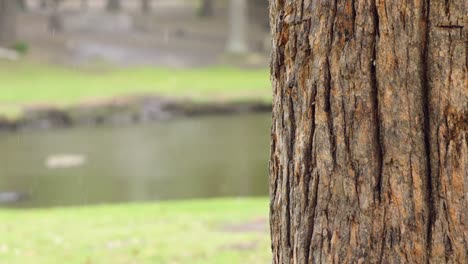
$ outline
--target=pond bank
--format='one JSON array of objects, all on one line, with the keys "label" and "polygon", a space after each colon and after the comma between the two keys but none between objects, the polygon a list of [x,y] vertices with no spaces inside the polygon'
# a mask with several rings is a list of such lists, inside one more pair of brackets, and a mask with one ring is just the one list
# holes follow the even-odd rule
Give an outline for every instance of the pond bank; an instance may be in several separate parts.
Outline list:
[{"label": "pond bank", "polygon": [[84,103],[67,107],[59,107],[48,105],[34,106],[25,108],[21,116],[15,119],[9,119],[0,117],[0,131],[13,131],[62,128],[80,126],[100,126],[105,125],[116,126],[157,122],[175,118],[214,115],[227,115],[247,113],[254,113],[271,112],[271,104],[260,100],[256,101],[218,102],[197,102],[189,100],[176,99],[172,99],[159,96],[133,96],[131,97],[117,98],[109,100],[97,102]]}]

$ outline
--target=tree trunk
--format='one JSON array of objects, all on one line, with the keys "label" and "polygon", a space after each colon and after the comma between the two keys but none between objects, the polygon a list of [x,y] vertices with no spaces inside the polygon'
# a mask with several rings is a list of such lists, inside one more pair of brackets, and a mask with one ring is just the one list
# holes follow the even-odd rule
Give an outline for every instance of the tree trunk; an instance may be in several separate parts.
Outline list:
[{"label": "tree trunk", "polygon": [[16,0],[0,0],[0,46],[9,46],[13,44],[16,40],[16,13],[17,5]]},{"label": "tree trunk", "polygon": [[229,33],[227,45],[227,50],[229,53],[240,54],[246,53],[248,50],[247,37],[248,15],[247,4],[247,0],[230,0],[229,13]]},{"label": "tree trunk", "polygon": [[52,5],[52,12],[49,18],[49,31],[55,33],[57,33],[63,31],[63,24],[62,17],[59,10],[60,6],[61,0],[53,0]]},{"label": "tree trunk", "polygon": [[17,0],[17,4],[19,9],[23,11],[27,11],[27,1],[25,0]]},{"label": "tree trunk", "polygon": [[107,10],[113,12],[120,11],[121,7],[121,3],[120,0],[107,0],[107,7],[106,5]]},{"label": "tree trunk", "polygon": [[203,17],[212,17],[214,14],[214,5],[213,0],[202,0],[201,10],[200,11],[200,15]]},{"label": "tree trunk", "polygon": [[47,9],[48,5],[48,1],[46,0],[40,0],[39,7],[42,9]]},{"label": "tree trunk", "polygon": [[466,263],[468,248],[468,148],[467,144],[468,110],[467,65],[465,0],[434,1],[340,0],[336,1],[270,0],[273,47],[271,69],[274,99],[270,170],[271,224],[273,263]]},{"label": "tree trunk", "polygon": [[81,9],[85,11],[88,10],[89,6],[88,0],[81,0]]}]

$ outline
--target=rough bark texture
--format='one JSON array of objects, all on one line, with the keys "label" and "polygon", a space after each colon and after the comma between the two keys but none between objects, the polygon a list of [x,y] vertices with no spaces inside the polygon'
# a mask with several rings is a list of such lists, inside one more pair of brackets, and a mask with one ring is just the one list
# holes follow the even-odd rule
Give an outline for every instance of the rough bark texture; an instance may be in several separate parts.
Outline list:
[{"label": "rough bark texture", "polygon": [[0,46],[9,46],[15,42],[16,36],[16,12],[17,4],[16,0],[0,0]]},{"label": "rough bark texture", "polygon": [[271,223],[273,263],[466,263],[468,248],[468,195],[468,155],[467,138],[468,118],[466,2],[462,0],[407,0],[403,1],[377,0],[270,0],[270,19],[273,37],[273,47],[271,69],[274,98],[270,171]]}]

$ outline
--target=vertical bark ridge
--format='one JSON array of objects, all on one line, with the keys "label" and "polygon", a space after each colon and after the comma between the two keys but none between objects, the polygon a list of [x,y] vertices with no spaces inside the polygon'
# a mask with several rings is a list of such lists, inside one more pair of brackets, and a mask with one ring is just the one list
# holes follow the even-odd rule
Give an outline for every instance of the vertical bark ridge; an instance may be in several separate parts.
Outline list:
[{"label": "vertical bark ridge", "polygon": [[468,219],[467,213],[468,203],[468,149],[467,145],[468,117],[467,60],[467,35],[466,2],[461,0],[440,1],[430,1],[430,9],[428,20],[427,75],[428,94],[429,136],[430,154],[432,177],[431,181],[433,210],[429,236],[431,245],[429,254],[432,263],[457,263],[468,258],[468,237],[466,224]]}]

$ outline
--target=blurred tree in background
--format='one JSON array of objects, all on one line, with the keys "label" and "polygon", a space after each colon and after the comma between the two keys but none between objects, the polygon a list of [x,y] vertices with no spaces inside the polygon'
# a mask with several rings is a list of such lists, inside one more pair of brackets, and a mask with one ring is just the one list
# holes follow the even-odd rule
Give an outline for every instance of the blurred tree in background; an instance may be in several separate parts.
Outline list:
[{"label": "blurred tree in background", "polygon": [[248,7],[247,0],[230,0],[229,11],[229,36],[227,46],[227,52],[234,54],[243,54],[248,52],[247,34],[248,18]]},{"label": "blurred tree in background", "polygon": [[4,46],[8,46],[13,44],[16,40],[16,14],[17,4],[16,0],[0,0],[0,45]]},{"label": "blurred tree in background", "polygon": [[63,23],[61,15],[59,8],[60,8],[60,4],[64,1],[62,0],[53,0],[52,3],[52,12],[49,19],[49,30],[52,32],[59,32],[63,30]]},{"label": "blurred tree in background", "polygon": [[119,0],[108,0],[107,3],[107,7],[106,5],[107,10],[113,12],[122,10],[121,9],[121,1]]},{"label": "blurred tree in background", "polygon": [[18,6],[20,9],[24,11],[27,10],[27,0],[17,0]]},{"label": "blurred tree in background", "polygon": [[201,6],[200,12],[200,16],[205,17],[210,17],[214,15],[214,4],[212,0],[203,0]]},{"label": "blurred tree in background", "polygon": [[87,10],[88,8],[88,4],[89,6],[88,0],[81,0],[81,9],[83,10]]},{"label": "blurred tree in background", "polygon": [[151,11],[151,0],[141,0],[141,11],[144,13],[150,13]]},{"label": "blurred tree in background", "polygon": [[40,8],[42,9],[46,9],[48,6],[48,1],[46,0],[40,0]]}]

